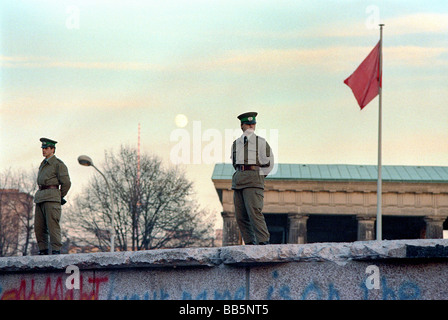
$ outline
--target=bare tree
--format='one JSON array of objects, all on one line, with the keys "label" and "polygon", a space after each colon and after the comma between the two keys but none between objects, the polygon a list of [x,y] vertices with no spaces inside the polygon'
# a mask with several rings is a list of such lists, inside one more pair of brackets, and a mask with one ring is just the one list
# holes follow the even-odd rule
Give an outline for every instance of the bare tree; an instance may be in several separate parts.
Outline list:
[{"label": "bare tree", "polygon": [[21,254],[25,255],[29,254],[31,241],[34,229],[33,218],[34,207],[33,198],[33,194],[36,189],[36,172],[32,170],[28,172],[21,170],[13,172],[9,169],[0,173],[0,256]]},{"label": "bare tree", "polygon": [[37,188],[37,170],[32,170],[28,172],[19,171],[15,177],[15,181],[14,182],[15,186],[23,195],[18,197],[18,202],[14,206],[10,206],[10,209],[15,212],[20,222],[21,230],[20,235],[21,251],[22,255],[28,255],[29,253],[31,240],[34,233],[34,193]]},{"label": "bare tree", "polygon": [[14,246],[12,239],[11,234],[14,230],[12,221],[13,217],[8,210],[9,196],[11,190],[9,188],[11,182],[12,176],[11,170],[6,170],[0,174],[0,256],[4,256],[16,254],[16,248],[10,248]]},{"label": "bare tree", "polygon": [[103,178],[97,175],[92,178],[85,190],[75,199],[74,203],[70,208],[72,220],[71,226],[77,229],[76,234],[83,234],[85,242],[96,245],[105,251],[109,246],[109,228],[113,216],[114,220],[117,246],[120,250],[136,250],[175,247],[182,247],[204,245],[204,239],[210,240],[212,236],[212,222],[208,212],[200,208],[193,197],[193,185],[177,167],[165,168],[157,156],[143,154],[138,165],[136,149],[122,146],[118,153],[106,152],[102,171],[111,185],[116,210],[112,213],[109,192]]}]

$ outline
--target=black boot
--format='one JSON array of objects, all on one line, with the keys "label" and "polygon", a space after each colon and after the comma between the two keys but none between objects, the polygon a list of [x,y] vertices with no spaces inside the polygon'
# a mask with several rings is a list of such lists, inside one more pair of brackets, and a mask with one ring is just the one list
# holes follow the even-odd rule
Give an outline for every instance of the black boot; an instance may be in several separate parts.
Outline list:
[{"label": "black boot", "polygon": [[52,255],[60,254],[60,250],[52,250]]},{"label": "black boot", "polygon": [[266,242],[260,242],[259,245],[269,245],[270,244],[269,241],[264,241]]},{"label": "black boot", "polygon": [[38,254],[39,255],[48,255],[48,249],[43,249],[45,250],[40,250]]}]

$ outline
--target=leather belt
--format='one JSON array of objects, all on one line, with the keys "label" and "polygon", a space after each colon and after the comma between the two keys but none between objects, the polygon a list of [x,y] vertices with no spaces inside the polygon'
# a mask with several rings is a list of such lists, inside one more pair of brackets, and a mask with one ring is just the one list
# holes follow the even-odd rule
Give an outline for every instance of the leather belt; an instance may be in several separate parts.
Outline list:
[{"label": "leather belt", "polygon": [[59,185],[48,185],[50,186],[39,185],[39,190],[52,189],[59,189]]},{"label": "leather belt", "polygon": [[260,166],[252,165],[240,165],[236,168],[240,171],[245,171],[249,170],[256,171],[260,169]]}]

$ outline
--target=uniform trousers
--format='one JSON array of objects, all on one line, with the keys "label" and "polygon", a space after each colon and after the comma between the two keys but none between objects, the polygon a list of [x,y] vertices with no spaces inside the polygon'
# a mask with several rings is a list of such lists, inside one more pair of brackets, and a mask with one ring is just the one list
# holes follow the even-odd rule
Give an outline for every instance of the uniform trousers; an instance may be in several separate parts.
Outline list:
[{"label": "uniform trousers", "polygon": [[47,202],[37,203],[35,207],[35,217],[34,224],[35,234],[39,250],[45,250],[49,249],[48,237],[49,237],[51,248],[51,250],[55,250],[60,251],[62,246],[61,237],[61,229],[59,224],[61,216],[61,205],[59,202],[45,201]]},{"label": "uniform trousers", "polygon": [[234,196],[235,214],[238,226],[242,235],[245,244],[258,244],[262,242],[269,242],[270,235],[262,211],[263,207],[264,193],[263,189],[259,188],[247,187],[249,188],[237,189],[234,190]]}]

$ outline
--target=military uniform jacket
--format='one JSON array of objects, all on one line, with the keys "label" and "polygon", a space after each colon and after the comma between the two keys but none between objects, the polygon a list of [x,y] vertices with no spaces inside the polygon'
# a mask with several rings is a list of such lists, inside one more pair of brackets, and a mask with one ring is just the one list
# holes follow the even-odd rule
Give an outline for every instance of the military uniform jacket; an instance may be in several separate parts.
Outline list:
[{"label": "military uniform jacket", "polygon": [[[231,156],[233,165],[236,170],[232,178],[232,189],[241,189],[250,187],[254,187],[264,189],[264,182],[265,178],[271,171],[274,165],[274,157],[271,148],[265,139],[256,135],[254,133],[249,136],[246,143],[244,143],[244,134],[233,142]],[[238,171],[238,165],[250,165],[259,166],[261,170],[256,170]]]},{"label": "military uniform jacket", "polygon": [[48,159],[44,159],[40,165],[38,174],[37,179],[37,184],[40,186],[59,186],[60,184],[60,189],[50,189],[38,190],[35,195],[34,200],[35,203],[39,203],[48,201],[61,202],[61,198],[63,198],[67,193],[71,186],[71,183],[67,167],[62,161],[55,156]]}]

